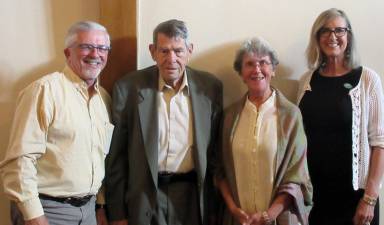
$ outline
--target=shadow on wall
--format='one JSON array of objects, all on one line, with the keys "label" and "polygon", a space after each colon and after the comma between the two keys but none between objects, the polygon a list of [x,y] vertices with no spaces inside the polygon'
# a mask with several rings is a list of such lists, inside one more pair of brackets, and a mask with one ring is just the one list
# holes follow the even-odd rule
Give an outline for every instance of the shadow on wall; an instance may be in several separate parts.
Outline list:
[{"label": "shadow on wall", "polygon": [[[67,13],[72,9],[76,2],[75,0],[68,0],[72,3],[57,1],[52,1],[44,5],[45,17],[50,19],[45,20],[46,34],[48,42],[41,51],[36,53],[36,57],[49,58],[49,61],[41,61],[43,62],[27,69],[25,73],[21,74],[16,74],[16,70],[12,70],[8,62],[0,62],[0,88],[7,87],[1,90],[8,90],[6,100],[11,100],[13,108],[19,92],[32,82],[45,75],[56,71],[60,71],[64,68],[65,62],[65,57],[63,52],[65,35],[70,25],[79,20],[79,15],[87,15],[86,10],[87,12],[86,2],[90,3],[93,1],[91,0],[84,1],[83,5],[78,8],[79,14],[73,13],[74,14]],[[9,77],[14,76],[20,77],[20,79],[9,85]],[[4,101],[4,98],[0,97],[0,101]],[[95,18],[87,18],[90,19],[95,20],[97,17]],[[34,21],[34,23],[38,23],[41,21]],[[90,14],[86,17],[92,17]],[[30,45],[34,45],[33,41]],[[1,108],[2,111],[5,108]]]},{"label": "shadow on wall", "polygon": [[[44,58],[50,58],[49,62],[44,62],[40,64],[27,68],[26,72],[22,74],[17,74],[17,70],[12,68],[11,63],[5,61],[0,63],[0,90],[5,90],[6,93],[0,95],[0,115],[7,115],[5,120],[2,120],[1,127],[1,131],[10,131],[11,122],[13,118],[13,113],[15,109],[16,101],[20,91],[34,81],[47,74],[63,69],[65,64],[65,59],[63,51],[64,41],[64,37],[68,28],[72,22],[67,20],[64,24],[63,19],[69,19],[65,16],[67,11],[57,2],[61,1],[52,1],[50,6],[49,4],[44,5],[46,17],[47,17],[52,19],[46,21],[47,33],[46,32],[48,42],[46,47],[40,53],[36,53],[36,57],[44,56]],[[7,132],[2,135],[0,140],[6,140],[0,142],[1,149],[5,149],[9,138],[9,132]],[[12,83],[9,83],[11,77],[19,77],[20,79],[16,80]],[[0,151],[0,158],[3,159],[4,155],[4,151]],[[62,12],[61,15],[56,12]],[[67,10],[70,10],[68,5]]]},{"label": "shadow on wall", "polygon": [[275,77],[271,80],[271,85],[281,91],[291,102],[296,104],[297,92],[297,91],[299,87],[299,81],[297,80],[289,79],[289,78],[292,74],[292,69],[291,69],[287,66],[280,63],[277,67],[276,69],[276,73]]},{"label": "shadow on wall", "polygon": [[[233,42],[227,43],[214,47],[206,51],[193,55],[190,62],[190,66],[197,69],[208,71],[212,73],[218,77],[223,83],[224,89],[224,106],[227,106],[239,99],[243,96],[247,89],[241,80],[241,79],[233,69],[232,65],[236,50],[240,44],[240,42]],[[197,47],[195,46],[195,52]]]},{"label": "shadow on wall", "polygon": [[[247,89],[240,77],[233,68],[233,63],[235,56],[235,54],[241,43],[240,41],[238,42],[234,42],[223,44],[192,56],[190,64],[191,67],[211,72],[219,78],[223,82],[224,90],[224,106],[227,106],[239,99],[246,93]],[[276,75],[271,82],[272,86],[278,89],[291,101],[295,104],[298,86],[299,82],[288,78],[292,75],[292,70],[288,67],[282,64],[279,64],[276,71]]]},{"label": "shadow on wall", "polygon": [[108,62],[100,77],[101,83],[104,88],[111,94],[113,86],[116,80],[117,80],[121,77],[129,72],[136,70],[137,65],[136,58],[136,38],[131,37],[122,38],[112,39],[111,42],[112,49],[110,53],[108,58]]}]

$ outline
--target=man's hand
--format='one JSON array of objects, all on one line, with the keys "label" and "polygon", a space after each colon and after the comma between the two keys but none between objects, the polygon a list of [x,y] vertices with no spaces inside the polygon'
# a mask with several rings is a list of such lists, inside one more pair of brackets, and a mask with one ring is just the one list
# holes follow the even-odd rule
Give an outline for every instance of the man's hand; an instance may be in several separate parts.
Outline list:
[{"label": "man's hand", "polygon": [[126,219],[123,220],[111,221],[109,225],[128,225],[128,220]]},{"label": "man's hand", "polygon": [[108,225],[108,221],[106,215],[105,209],[103,208],[98,208],[100,209],[96,209],[96,215],[97,225]]},{"label": "man's hand", "polygon": [[26,220],[25,223],[25,225],[49,225],[49,223],[47,219],[44,215],[41,216],[30,220]]}]

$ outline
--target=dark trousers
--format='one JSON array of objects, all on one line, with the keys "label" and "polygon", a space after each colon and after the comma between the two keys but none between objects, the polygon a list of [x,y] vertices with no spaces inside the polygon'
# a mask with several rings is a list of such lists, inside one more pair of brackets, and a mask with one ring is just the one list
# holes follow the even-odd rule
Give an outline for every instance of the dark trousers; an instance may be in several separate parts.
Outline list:
[{"label": "dark trousers", "polygon": [[160,184],[159,186],[157,198],[158,206],[156,215],[153,216],[151,223],[151,225],[201,225],[202,223],[200,217],[198,200],[197,187],[196,182],[173,182],[175,183],[164,184]]},{"label": "dark trousers", "polygon": [[[86,204],[80,207],[76,207],[66,203],[61,203],[56,201],[50,200],[40,199],[43,207],[44,213],[50,225],[96,225],[95,206],[95,197],[91,197],[93,198]],[[11,219],[12,225],[24,225],[24,221],[23,217],[21,213],[14,202],[11,202]]]}]

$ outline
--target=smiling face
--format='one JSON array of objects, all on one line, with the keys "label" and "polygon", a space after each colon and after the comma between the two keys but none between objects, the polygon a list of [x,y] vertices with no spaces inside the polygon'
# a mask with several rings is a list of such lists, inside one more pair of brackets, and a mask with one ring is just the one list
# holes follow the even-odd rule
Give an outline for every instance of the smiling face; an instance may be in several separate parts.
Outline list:
[{"label": "smiling face", "polygon": [[105,66],[107,62],[108,55],[108,51],[101,51],[97,49],[92,49],[82,48],[81,45],[85,44],[89,45],[98,46],[109,46],[108,40],[105,32],[98,30],[91,30],[89,31],[81,31],[77,34],[77,38],[75,42],[69,47],[64,50],[65,55],[67,59],[67,64],[73,71],[76,74],[83,80],[86,82],[89,87],[93,85],[102,70]]},{"label": "smiling face", "polygon": [[157,37],[157,41],[156,45],[150,45],[150,50],[152,57],[156,62],[159,69],[160,74],[166,83],[174,88],[180,82],[185,70],[188,61],[193,49],[190,43],[187,47],[185,40],[179,37],[169,37],[162,33],[159,33]]},{"label": "smiling face", "polygon": [[264,56],[260,56],[255,53],[245,53],[242,61],[240,74],[244,83],[247,85],[249,93],[249,97],[252,101],[252,98],[256,100],[260,103],[262,103],[270,96],[271,92],[270,83],[271,79],[274,75],[274,68],[268,55]]},{"label": "smiling face", "polygon": [[[344,60],[345,54],[346,49],[348,44],[348,37],[349,33],[347,31],[344,36],[338,37],[336,36],[335,32],[330,32],[332,33],[327,32],[330,34],[321,35],[320,33],[319,38],[319,44],[321,51],[328,59],[332,58],[336,58],[340,60]],[[341,17],[335,17],[326,22],[323,28],[333,30],[336,28],[347,28],[347,24],[345,20]]]}]

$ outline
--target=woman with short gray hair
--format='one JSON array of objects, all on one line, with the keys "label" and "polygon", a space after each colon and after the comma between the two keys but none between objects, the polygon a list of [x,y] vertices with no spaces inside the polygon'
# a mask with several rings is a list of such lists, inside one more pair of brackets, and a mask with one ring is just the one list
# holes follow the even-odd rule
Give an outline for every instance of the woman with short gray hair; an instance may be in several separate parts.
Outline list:
[{"label": "woman with short gray hair", "polygon": [[224,112],[222,135],[222,148],[219,154],[215,179],[217,185],[220,190],[226,205],[222,218],[225,225],[268,225],[273,224],[284,225],[301,223],[307,225],[307,216],[311,207],[312,188],[307,168],[306,155],[306,140],[299,109],[285,98],[282,93],[270,85],[270,81],[275,74],[275,70],[278,63],[277,54],[264,39],[257,37],[245,41],[240,47],[235,57],[234,68],[248,87],[248,91],[242,99],[227,108]]}]

